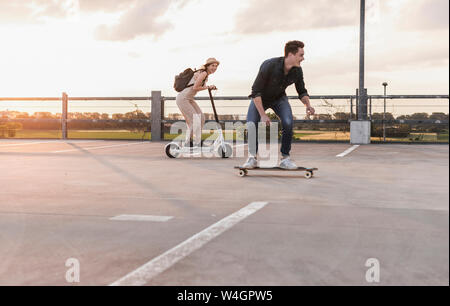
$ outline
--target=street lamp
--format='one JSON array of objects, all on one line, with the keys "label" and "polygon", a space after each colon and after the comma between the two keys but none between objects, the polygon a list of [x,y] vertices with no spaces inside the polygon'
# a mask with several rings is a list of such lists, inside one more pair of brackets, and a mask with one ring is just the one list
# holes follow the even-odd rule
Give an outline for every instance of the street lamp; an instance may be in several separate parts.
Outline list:
[{"label": "street lamp", "polygon": [[384,104],[383,121],[383,141],[386,142],[386,130],[385,126],[386,112],[386,89],[388,85],[387,81],[382,84],[384,87]]}]

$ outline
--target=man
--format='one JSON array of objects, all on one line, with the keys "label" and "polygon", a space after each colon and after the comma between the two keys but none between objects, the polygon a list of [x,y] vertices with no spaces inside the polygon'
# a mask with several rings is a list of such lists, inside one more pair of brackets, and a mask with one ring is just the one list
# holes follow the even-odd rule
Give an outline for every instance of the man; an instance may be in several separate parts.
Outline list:
[{"label": "man", "polygon": [[313,115],[316,111],[311,107],[309,97],[303,78],[303,72],[300,65],[304,58],[304,43],[300,41],[289,41],[285,46],[285,56],[274,58],[264,61],[254,82],[251,95],[249,96],[252,100],[248,110],[247,119],[247,125],[249,133],[249,159],[244,163],[243,167],[248,168],[253,168],[257,167],[257,152],[258,148],[257,133],[258,122],[260,121],[266,124],[266,126],[270,125],[270,119],[264,112],[270,107],[280,119],[282,126],[281,150],[282,158],[280,163],[280,167],[286,169],[294,169],[298,167],[290,158],[291,145],[293,134],[293,119],[292,110],[286,95],[285,89],[294,82],[299,98],[306,107],[306,111],[308,115]]}]

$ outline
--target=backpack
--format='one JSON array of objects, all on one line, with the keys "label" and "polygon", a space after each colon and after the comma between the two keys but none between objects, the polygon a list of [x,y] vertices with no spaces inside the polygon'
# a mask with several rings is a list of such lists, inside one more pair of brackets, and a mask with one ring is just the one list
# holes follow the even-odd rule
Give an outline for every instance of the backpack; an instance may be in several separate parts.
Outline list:
[{"label": "backpack", "polygon": [[[195,71],[196,72],[201,70],[193,70],[190,68],[188,68],[176,76],[175,75],[174,88],[178,93],[182,91],[186,88],[193,86],[195,84],[192,84],[188,85],[189,81],[191,80],[194,75]],[[206,80],[206,78],[203,82],[203,86]]]}]

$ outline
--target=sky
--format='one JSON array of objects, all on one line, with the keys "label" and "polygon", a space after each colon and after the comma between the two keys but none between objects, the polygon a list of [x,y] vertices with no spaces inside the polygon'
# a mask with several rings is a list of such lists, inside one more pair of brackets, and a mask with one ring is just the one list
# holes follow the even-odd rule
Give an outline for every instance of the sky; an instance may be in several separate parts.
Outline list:
[{"label": "sky", "polygon": [[[23,97],[38,96],[59,97],[63,91],[70,96],[148,96],[152,90],[161,90],[164,96],[176,96],[173,86],[174,76],[188,67],[199,67],[210,57],[216,57],[221,63],[216,73],[210,77],[209,83],[219,87],[218,96],[248,96],[261,63],[266,59],[283,55],[284,45],[288,40],[302,40],[305,44],[305,60],[302,64],[307,89],[311,95],[353,94],[358,86],[359,54],[359,0],[118,0],[0,0],[0,97]],[[365,83],[369,94],[382,94],[384,81],[389,83],[388,94],[449,94],[449,0],[366,0],[366,72]],[[293,85],[286,93],[296,95]]]}]

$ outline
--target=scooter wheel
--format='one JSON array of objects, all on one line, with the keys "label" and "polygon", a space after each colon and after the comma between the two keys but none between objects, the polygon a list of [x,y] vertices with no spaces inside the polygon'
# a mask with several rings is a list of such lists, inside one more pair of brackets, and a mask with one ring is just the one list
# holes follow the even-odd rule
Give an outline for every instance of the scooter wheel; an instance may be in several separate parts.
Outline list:
[{"label": "scooter wheel", "polygon": [[227,143],[226,142],[223,146],[219,146],[218,151],[219,156],[221,156],[223,158],[227,158],[231,157],[232,153],[233,153],[233,149],[231,145]]},{"label": "scooter wheel", "polygon": [[170,158],[177,158],[179,154],[180,147],[178,144],[171,142],[165,146],[165,151],[166,155]]},{"label": "scooter wheel", "polygon": [[305,173],[305,177],[308,179],[312,178],[313,174],[313,172],[311,171],[306,171]]},{"label": "scooter wheel", "polygon": [[244,169],[241,169],[239,172],[239,176],[242,177],[243,177],[247,175],[248,171]]}]

